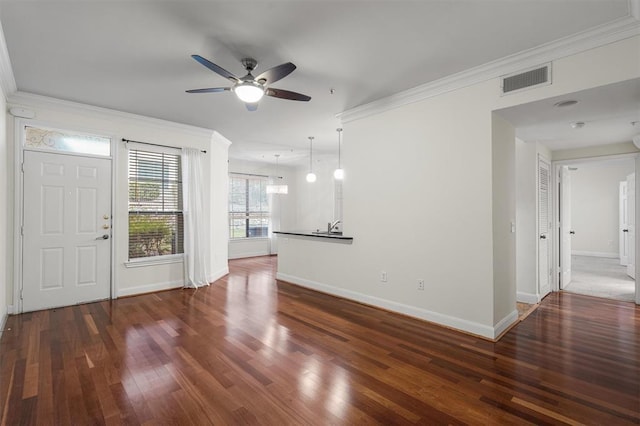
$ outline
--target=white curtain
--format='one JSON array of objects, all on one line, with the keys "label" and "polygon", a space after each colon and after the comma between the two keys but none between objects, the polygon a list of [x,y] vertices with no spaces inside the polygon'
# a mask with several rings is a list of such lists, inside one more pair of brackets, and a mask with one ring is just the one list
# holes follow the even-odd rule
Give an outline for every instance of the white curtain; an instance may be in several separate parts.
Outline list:
[{"label": "white curtain", "polygon": [[203,170],[205,162],[205,154],[199,150],[190,148],[182,148],[182,155],[183,214],[184,218],[184,243],[185,287],[200,287],[209,284],[210,240],[210,216],[205,206],[204,194],[209,190],[203,179]]}]

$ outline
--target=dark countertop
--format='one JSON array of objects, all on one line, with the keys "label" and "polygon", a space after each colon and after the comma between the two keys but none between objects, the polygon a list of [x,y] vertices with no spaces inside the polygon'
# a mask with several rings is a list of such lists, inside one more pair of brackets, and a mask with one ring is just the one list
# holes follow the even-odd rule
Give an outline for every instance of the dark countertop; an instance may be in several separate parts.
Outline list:
[{"label": "dark countertop", "polygon": [[335,240],[352,241],[354,237],[345,236],[341,234],[329,234],[325,232],[319,232],[321,233],[310,231],[273,231],[274,234],[299,236],[319,238],[326,239]]}]

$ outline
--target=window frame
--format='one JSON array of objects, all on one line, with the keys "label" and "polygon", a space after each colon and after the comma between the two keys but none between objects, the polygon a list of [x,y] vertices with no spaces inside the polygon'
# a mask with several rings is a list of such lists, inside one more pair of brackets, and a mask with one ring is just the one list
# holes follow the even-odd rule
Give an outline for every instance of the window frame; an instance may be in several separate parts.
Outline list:
[{"label": "window frame", "polygon": [[[271,225],[271,214],[269,197],[266,191],[266,187],[269,182],[266,176],[264,177],[231,172],[229,175],[229,192],[228,215],[228,225],[229,231],[228,235],[229,241],[242,241],[264,239],[269,238],[269,233]],[[233,211],[233,179],[240,180],[244,180],[245,185],[244,190],[245,210]],[[260,204],[261,210],[251,210],[250,185],[251,180],[260,182]],[[266,225],[266,232],[255,236],[251,236],[251,220],[267,221],[261,224]],[[244,236],[234,236],[234,220],[244,219]],[[263,225],[256,229],[265,228]],[[264,197],[264,205],[262,200]]]},{"label": "window frame", "polygon": [[[127,229],[128,233],[127,242],[127,267],[135,267],[152,264],[161,264],[182,262],[184,257],[184,214],[181,152],[169,148],[165,149],[145,146],[140,148],[128,148],[127,153]],[[175,252],[142,256],[131,257],[131,219],[132,215],[140,217],[147,216],[175,216],[175,225],[171,224],[171,231],[176,233],[168,244],[175,245]],[[157,210],[132,208],[131,195],[131,183],[136,182],[149,182],[154,181],[160,183],[160,197],[166,198],[166,189],[173,186],[176,192],[175,196],[177,205],[177,209],[166,209],[163,201],[162,208]],[[161,179],[148,178],[140,180],[139,167],[134,171],[138,173],[137,179],[132,180],[132,156],[134,152],[142,153],[143,157],[148,156],[153,161],[155,157],[162,158]],[[165,163],[169,163],[169,167],[175,167],[174,178],[166,178],[164,166]],[[170,158],[170,161],[165,160],[165,157]]]}]

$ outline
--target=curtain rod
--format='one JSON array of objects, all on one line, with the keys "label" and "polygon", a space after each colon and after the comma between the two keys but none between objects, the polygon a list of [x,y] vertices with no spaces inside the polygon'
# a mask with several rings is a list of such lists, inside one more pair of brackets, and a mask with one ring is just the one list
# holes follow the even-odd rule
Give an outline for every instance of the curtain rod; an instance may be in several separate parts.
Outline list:
[{"label": "curtain rod", "polygon": [[275,176],[256,174],[248,173],[236,172],[230,171],[229,174],[243,175],[246,176],[261,177],[268,178],[272,177],[280,179],[284,179],[283,178],[282,176]]},{"label": "curtain rod", "polygon": [[[182,148],[152,143],[139,141],[122,138],[122,141],[126,143],[130,143],[129,142],[141,144],[154,146],[168,148],[176,149],[180,150]],[[205,153],[208,151],[204,150],[199,150],[203,153]]]}]

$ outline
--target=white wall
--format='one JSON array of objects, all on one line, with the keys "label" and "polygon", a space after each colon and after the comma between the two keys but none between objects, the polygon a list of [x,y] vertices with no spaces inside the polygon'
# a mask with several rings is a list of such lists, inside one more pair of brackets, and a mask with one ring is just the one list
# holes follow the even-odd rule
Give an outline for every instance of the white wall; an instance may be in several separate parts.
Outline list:
[{"label": "white wall", "polygon": [[[347,175],[344,181],[344,233],[355,238],[351,246],[291,239],[280,245],[279,277],[306,285],[317,284],[316,288],[352,297],[359,300],[482,334],[487,334],[483,324],[493,324],[492,197],[491,156],[491,116],[488,102],[495,88],[490,81],[344,124],[343,166]],[[425,291],[416,290],[418,279],[425,280]],[[387,272],[388,280],[385,284],[379,278],[382,271]],[[456,117],[465,117],[461,126]]]},{"label": "white wall", "polygon": [[[296,229],[303,230],[326,230],[328,222],[333,222],[335,213],[334,208],[335,182],[333,177],[333,173],[337,165],[335,162],[322,159],[314,162],[313,170],[317,177],[316,183],[309,183],[305,180],[308,172],[308,167],[297,167],[296,172],[295,181],[297,185],[298,191],[296,195],[297,213]],[[344,223],[341,229],[345,230]],[[345,179],[349,178],[348,174]]]},{"label": "white wall", "polygon": [[[278,175],[283,177],[274,183],[289,185],[289,193],[285,195],[271,195],[272,230],[297,230],[297,195],[298,191],[297,172],[295,168],[280,164],[278,168]],[[250,239],[241,239],[229,240],[228,249],[229,259],[240,258],[273,254],[277,254],[277,238],[252,238]],[[256,162],[229,158],[229,172],[245,173],[272,176],[276,174],[275,164]]]},{"label": "white wall", "polygon": [[516,301],[516,236],[515,232],[516,212],[516,180],[515,129],[511,124],[493,112],[491,125],[492,135],[492,189],[493,203],[492,207],[493,241],[493,299],[494,303],[493,324],[499,324],[498,328],[502,329],[514,322],[517,318]]},{"label": "white wall", "polygon": [[619,181],[626,181],[626,176],[634,172],[635,168],[633,160],[629,160],[623,164],[593,163],[574,165],[578,169],[571,172],[571,211],[572,229],[576,232],[572,239],[572,254],[612,257],[619,257]]},{"label": "white wall", "polygon": [[537,204],[536,189],[537,155],[536,143],[526,143],[516,138],[515,146],[516,150],[516,237],[516,278],[517,300],[526,303],[534,303],[538,302],[537,277],[537,230],[536,221]]},{"label": "white wall", "polygon": [[[512,165],[499,163],[516,160],[510,153],[493,153],[494,148],[512,150],[493,140],[492,111],[502,108],[573,92],[640,76],[640,36],[553,61],[554,84],[500,97],[498,79],[488,80],[370,115],[352,115],[353,119],[344,124],[343,164],[348,176],[344,183],[344,208],[345,232],[355,238],[351,246],[292,239],[281,245],[278,276],[283,279],[434,321],[488,337],[495,337],[509,320],[509,315],[499,319],[501,314],[514,311],[515,297],[501,294],[515,269],[515,256],[509,256],[504,262],[494,259],[494,245],[498,255],[512,244],[510,238],[494,232],[494,227],[509,227],[507,221],[514,215],[515,185],[493,185],[493,174],[509,176]],[[425,279],[426,289],[419,292],[416,283],[418,279]],[[388,282],[380,283],[380,271],[388,272]]]},{"label": "white wall", "polygon": [[[150,142],[175,147],[190,147],[206,150],[210,165],[205,171],[205,180],[209,182],[210,193],[206,197],[212,220],[212,240],[211,279],[217,279],[227,273],[227,202],[227,161],[229,141],[212,131],[89,106],[26,94],[15,94],[10,97],[10,104],[30,109],[36,113],[35,124],[43,124],[59,128],[109,136],[115,141],[114,150],[115,173],[113,239],[115,246],[115,273],[114,278],[116,297],[183,286],[183,262],[132,268],[128,266],[128,189],[127,162],[128,151],[121,138]],[[9,187],[13,189],[15,134],[12,124],[8,132],[10,150]],[[9,203],[11,228],[14,233],[18,228],[19,222],[13,218],[13,198]],[[8,299],[13,300],[12,287]]]},{"label": "white wall", "polygon": [[5,94],[0,86],[0,189],[0,293],[0,336],[2,335],[8,311],[7,308],[9,304],[11,293],[9,293],[10,282],[8,257],[8,253],[11,249],[10,236],[7,231],[8,212],[8,208],[11,204],[9,198],[13,192],[8,191],[8,181],[9,159],[7,154],[6,105]]}]

